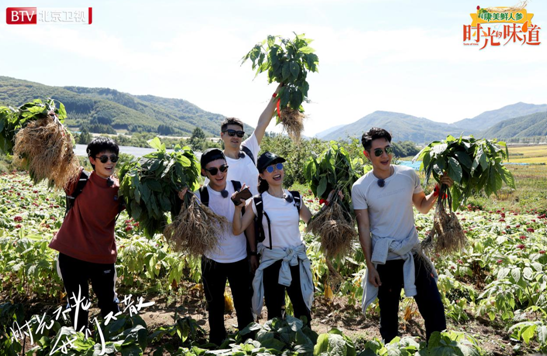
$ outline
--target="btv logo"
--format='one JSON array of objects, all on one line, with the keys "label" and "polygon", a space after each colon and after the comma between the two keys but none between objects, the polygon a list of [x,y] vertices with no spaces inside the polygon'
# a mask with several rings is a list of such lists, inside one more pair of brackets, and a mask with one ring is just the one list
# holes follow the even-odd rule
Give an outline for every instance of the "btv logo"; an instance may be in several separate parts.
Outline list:
[{"label": "btv logo", "polygon": [[61,7],[63,8],[21,7],[8,7],[6,10],[6,23],[9,25],[25,25],[48,24],[78,24],[91,25],[93,19],[91,7],[75,8]]},{"label": "btv logo", "polygon": [[22,25],[37,24],[37,7],[12,7],[6,9],[6,24],[20,24]]}]

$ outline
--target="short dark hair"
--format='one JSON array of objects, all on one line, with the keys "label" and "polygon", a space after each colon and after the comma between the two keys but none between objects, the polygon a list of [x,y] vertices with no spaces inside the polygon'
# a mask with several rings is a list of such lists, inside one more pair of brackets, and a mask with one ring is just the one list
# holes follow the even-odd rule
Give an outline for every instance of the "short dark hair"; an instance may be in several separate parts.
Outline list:
[{"label": "short dark hair", "polygon": [[105,151],[110,151],[118,155],[119,153],[119,146],[115,141],[110,138],[106,137],[97,137],[91,141],[88,145],[86,151],[89,157],[95,157],[99,153]]},{"label": "short dark hair", "polygon": [[243,131],[244,127],[244,125],[242,121],[236,118],[232,118],[234,117],[230,118],[227,118],[222,122],[221,127],[221,131],[223,132],[227,129],[228,125],[237,125],[241,127]]},{"label": "short dark hair", "polygon": [[[91,141],[88,145],[86,150],[88,157],[93,157],[94,159],[98,153],[105,151],[109,151],[115,153],[117,156],[119,153],[119,146],[115,141],[110,138],[106,137],[97,137]],[[94,165],[91,166],[95,169]]]},{"label": "short dark hair", "polygon": [[361,141],[363,146],[365,150],[369,151],[370,150],[372,145],[372,141],[378,139],[384,139],[391,143],[392,137],[390,133],[384,129],[382,128],[374,127],[369,130],[369,131],[364,133],[362,136]]},{"label": "short dark hair", "polygon": [[206,165],[209,163],[218,159],[222,159],[226,161],[226,158],[222,150],[221,150],[217,148],[209,148],[202,153],[200,160],[200,164],[201,168],[205,169]]}]

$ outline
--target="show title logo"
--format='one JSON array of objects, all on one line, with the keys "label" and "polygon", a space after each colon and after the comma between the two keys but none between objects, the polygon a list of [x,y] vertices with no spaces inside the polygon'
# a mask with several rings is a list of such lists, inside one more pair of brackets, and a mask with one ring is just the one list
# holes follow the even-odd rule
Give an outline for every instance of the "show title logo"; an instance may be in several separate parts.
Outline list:
[{"label": "show title logo", "polygon": [[478,5],[476,13],[470,13],[472,21],[470,25],[463,25],[463,39],[464,45],[471,46],[480,46],[481,50],[489,46],[494,47],[511,43],[517,43],[535,46],[540,45],[540,27],[532,23],[533,13],[529,13],[525,8],[527,4],[526,1],[518,6],[510,7],[498,7],[482,8]]}]

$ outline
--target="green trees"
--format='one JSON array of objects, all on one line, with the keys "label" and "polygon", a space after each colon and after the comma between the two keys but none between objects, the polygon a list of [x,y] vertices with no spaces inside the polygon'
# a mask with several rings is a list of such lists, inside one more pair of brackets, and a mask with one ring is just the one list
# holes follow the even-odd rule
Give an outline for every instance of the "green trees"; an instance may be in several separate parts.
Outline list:
[{"label": "green trees", "polygon": [[79,135],[77,143],[80,144],[86,144],[90,143],[92,139],[92,135],[90,133],[86,128],[84,128]]},{"label": "green trees", "polygon": [[197,151],[202,151],[207,148],[206,138],[204,132],[201,128],[197,127],[193,130],[193,131],[191,136],[189,140],[189,143],[192,148],[192,150]]}]

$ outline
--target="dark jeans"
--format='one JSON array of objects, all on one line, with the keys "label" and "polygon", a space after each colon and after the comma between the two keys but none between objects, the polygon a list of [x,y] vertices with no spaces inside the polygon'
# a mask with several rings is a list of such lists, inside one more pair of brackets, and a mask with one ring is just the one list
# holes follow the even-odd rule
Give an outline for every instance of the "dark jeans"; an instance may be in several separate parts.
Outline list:
[{"label": "dark jeans", "polygon": [[201,268],[202,272],[202,277],[209,315],[210,337],[210,342],[220,345],[227,335],[224,323],[224,307],[225,309],[224,295],[227,279],[231,289],[238,322],[238,329],[241,330],[254,320],[251,309],[251,296],[249,266],[246,258],[237,262],[231,263],[220,263],[202,256]]},{"label": "dark jeans", "polygon": [[276,317],[281,318],[282,316],[282,310],[285,304],[285,292],[286,290],[293,305],[295,317],[299,318],[304,315],[307,319],[307,325],[310,326],[311,318],[311,314],[304,301],[301,288],[299,265],[294,266],[290,266],[290,268],[292,279],[291,284],[288,288],[278,283],[279,271],[283,260],[280,260],[263,270],[263,281],[265,301],[268,311],[268,319],[272,319]]},{"label": "dark jeans", "polygon": [[[398,313],[401,290],[404,284],[403,277],[403,260],[388,261],[385,265],[378,265],[377,268],[382,284],[379,288],[380,324],[380,332],[386,344],[398,335]],[[434,279],[428,270],[426,261],[414,254],[417,294],[415,298],[419,310],[425,322],[426,332],[426,336],[428,340],[431,334],[435,331],[441,331],[446,329],[446,322],[444,309],[438,289]]]},{"label": "dark jeans", "polygon": [[[111,312],[116,313],[119,311],[115,289],[116,272],[114,264],[101,264],[88,262],[73,258],[64,254],[60,253],[58,257],[58,271],[63,281],[68,300],[71,309],[70,314],[73,324],[76,317],[76,309],[78,311],[77,323],[75,329],[79,330],[83,327],[88,328],[88,309],[84,310],[83,307],[87,307],[90,302],[89,297],[89,288],[88,281],[91,280],[92,287],[98,300],[98,305],[101,310],[101,314],[103,318]],[[84,300],[77,306],[73,296],[78,297],[80,290],[80,298]]]}]

